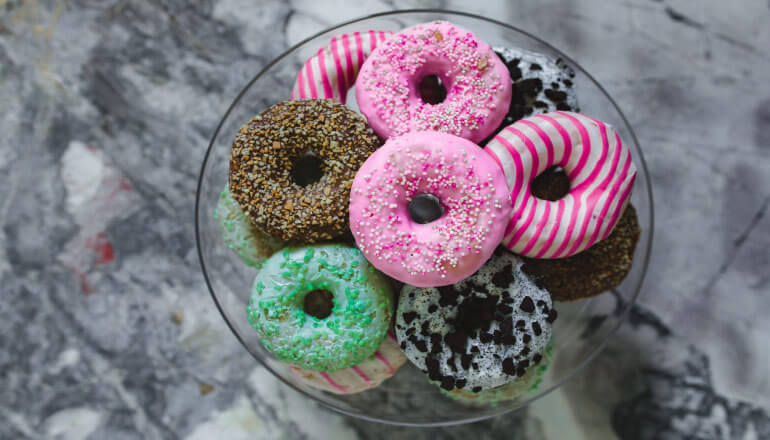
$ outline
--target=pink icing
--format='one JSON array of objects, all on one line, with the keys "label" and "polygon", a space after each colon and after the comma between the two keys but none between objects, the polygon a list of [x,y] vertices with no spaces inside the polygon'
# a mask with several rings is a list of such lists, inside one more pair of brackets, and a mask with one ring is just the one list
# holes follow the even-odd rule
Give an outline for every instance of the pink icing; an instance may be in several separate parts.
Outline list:
[{"label": "pink icing", "polygon": [[388,373],[392,375],[395,371],[394,367],[391,364],[385,356],[383,356],[379,351],[374,354],[374,355],[377,359],[381,361],[387,368],[388,369]]},{"label": "pink icing", "polygon": [[333,99],[344,104],[346,100],[347,91],[354,85],[358,72],[365,60],[374,49],[391,35],[391,31],[375,31],[371,30],[367,32],[355,32],[351,34],[343,34],[332,37],[328,45],[319,49],[316,53],[305,62],[298,75],[291,94],[291,99],[315,99],[320,98]]},{"label": "pink icing", "polygon": [[373,384],[371,380],[362,369],[357,366],[352,366],[354,367],[351,367],[356,374],[368,385],[369,385]]},{"label": "pink icing", "polygon": [[288,365],[289,370],[297,381],[309,386],[337,394],[348,394],[357,393],[377,386],[390,377],[406,362],[406,358],[402,352],[394,335],[389,331],[389,336],[385,339],[376,353],[369,359],[355,366],[331,372],[319,372],[302,369],[294,365]]},{"label": "pink icing", "polygon": [[[451,133],[476,142],[483,140],[501,123],[510,103],[512,88],[509,72],[490,46],[476,38],[474,34],[446,22],[432,22],[408,28],[394,35],[374,50],[361,67],[356,84],[356,97],[359,108],[377,134],[386,139],[412,131],[430,130]],[[446,99],[438,104],[429,104],[422,101],[418,91],[419,82],[427,75],[438,75],[447,89]]]},{"label": "pink icing", "polygon": [[320,374],[332,387],[336,389],[342,393],[348,393],[347,389],[343,386],[335,382],[328,373],[324,372],[320,372]]},{"label": "pink icing", "polygon": [[[630,152],[622,143],[618,134],[607,124],[578,113],[566,112],[552,112],[520,120],[502,130],[484,149],[503,169],[510,190],[514,213],[506,230],[503,244],[515,253],[536,258],[565,258],[586,249],[608,235],[617,222],[629,199],[636,175]],[[531,182],[539,174],[552,165],[562,166],[571,180],[571,190],[564,198],[553,202],[536,198],[531,193]],[[531,221],[537,215],[541,220],[537,222]]]},{"label": "pink icing", "polygon": [[[367,258],[376,268],[394,278],[411,285],[422,287],[453,284],[473,274],[490,256],[501,240],[511,212],[511,203],[504,176],[499,166],[475,144],[462,138],[445,133],[424,131],[411,133],[390,139],[365,162],[355,177],[351,192],[350,213],[350,226],[358,246]],[[442,217],[428,224],[419,224],[412,221],[408,212],[408,206],[413,197],[424,192],[438,197],[445,209]]]}]

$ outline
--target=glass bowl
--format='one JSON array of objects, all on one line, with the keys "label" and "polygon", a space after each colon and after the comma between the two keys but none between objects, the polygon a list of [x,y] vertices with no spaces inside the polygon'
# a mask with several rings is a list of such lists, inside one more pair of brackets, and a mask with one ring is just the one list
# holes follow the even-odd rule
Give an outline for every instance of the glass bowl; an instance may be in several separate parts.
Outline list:
[{"label": "glass bowl", "polygon": [[[436,426],[471,422],[495,416],[522,407],[562,385],[579,371],[600,351],[623,321],[638,294],[647,269],[653,232],[653,207],[649,177],[639,144],[627,120],[617,105],[597,81],[569,57],[535,36],[504,23],[473,14],[438,10],[410,10],[376,14],[337,25],[306,39],[285,52],[262,69],[237,96],[217,127],[205,155],[199,178],[196,200],[196,240],[202,271],[216,305],[235,336],[252,355],[279,379],[306,396],[342,413],[369,420],[402,425]],[[245,310],[257,270],[247,266],[225,246],[212,212],[227,179],[230,146],[238,129],[254,115],[280,101],[288,99],[297,73],[304,61],[335,34],[372,30],[399,30],[405,27],[434,20],[447,20],[473,32],[492,46],[517,47],[536,51],[564,59],[576,72],[575,85],[582,113],[612,123],[631,150],[638,174],[632,197],[642,231],[632,269],[622,284],[612,292],[581,301],[555,304],[559,314],[553,330],[553,360],[539,387],[514,400],[486,406],[470,406],[445,397],[427,377],[409,362],[379,387],[359,394],[340,396],[310,388],[297,382],[289,370],[264,349],[248,322]],[[349,106],[355,107],[353,93],[348,93]]]}]

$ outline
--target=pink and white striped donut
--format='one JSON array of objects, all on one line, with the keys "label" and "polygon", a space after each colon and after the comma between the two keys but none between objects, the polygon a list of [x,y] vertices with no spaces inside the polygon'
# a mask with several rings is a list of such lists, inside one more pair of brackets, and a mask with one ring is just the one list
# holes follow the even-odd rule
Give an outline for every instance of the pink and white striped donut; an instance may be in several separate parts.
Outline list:
[{"label": "pink and white striped donut", "polygon": [[[608,236],[616,224],[629,200],[636,174],[630,151],[623,144],[618,134],[610,125],[582,114],[558,111],[534,116],[517,121],[504,129],[484,148],[498,163],[504,171],[513,204],[513,215],[506,229],[502,244],[515,253],[534,258],[561,258],[568,257],[588,248]],[[531,183],[537,175],[553,165],[561,166],[570,178],[571,190],[565,197],[557,201],[549,201],[537,198],[531,194]]]},{"label": "pink and white striped donut", "polygon": [[388,331],[388,335],[372,358],[352,367],[332,372],[321,372],[306,370],[293,365],[288,366],[296,380],[311,387],[337,394],[352,394],[376,387],[391,376],[406,362],[406,358],[400,349],[393,333]]},{"label": "pink and white striped donut", "polygon": [[332,99],[345,104],[347,92],[354,84],[359,71],[365,60],[374,49],[391,35],[391,31],[376,31],[370,30],[366,32],[354,32],[350,34],[342,34],[332,37],[328,45],[319,49],[316,54],[307,60],[297,76],[291,95],[291,100],[302,99],[315,99],[319,98]]}]

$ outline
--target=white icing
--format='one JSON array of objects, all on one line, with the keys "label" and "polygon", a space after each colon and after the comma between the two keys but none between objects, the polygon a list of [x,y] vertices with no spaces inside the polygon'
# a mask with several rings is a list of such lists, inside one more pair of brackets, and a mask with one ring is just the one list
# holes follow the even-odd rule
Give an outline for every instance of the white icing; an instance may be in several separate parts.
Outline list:
[{"label": "white icing", "polygon": [[[462,367],[459,355],[455,355],[443,340],[444,336],[452,331],[452,326],[446,321],[456,318],[459,309],[456,305],[438,306],[441,296],[437,288],[419,288],[412,286],[405,286],[401,293],[397,311],[396,332],[399,343],[407,343],[404,350],[408,359],[423,370],[427,370],[426,359],[432,348],[430,337],[421,335],[421,326],[425,320],[431,333],[439,333],[442,338],[442,351],[436,354],[441,374],[467,380],[463,388],[469,390],[475,387],[488,389],[504,385],[517,377],[504,373],[502,365],[504,359],[518,354],[524,349],[523,332],[513,328],[515,341],[513,345],[496,344],[492,341],[484,343],[477,338],[469,338],[465,354],[471,354],[478,368],[471,366],[466,370]],[[505,316],[512,316],[514,324],[521,319],[525,322],[524,331],[532,337],[527,346],[531,352],[513,362],[518,363],[526,358],[532,367],[534,355],[544,353],[551,337],[551,324],[546,321],[547,313],[536,303],[544,301],[548,310],[552,305],[549,293],[535,285],[521,270],[522,262],[518,257],[507,252],[499,256],[494,256],[473,276],[455,285],[460,293],[470,288],[471,283],[486,285],[490,295],[498,295],[502,298],[511,297],[514,301],[508,304],[514,310]],[[506,288],[497,287],[492,282],[493,276],[506,265],[513,265],[513,282]],[[410,341],[406,331],[414,327],[414,336],[426,343],[428,351],[422,352]],[[528,295],[535,305],[535,311],[531,313],[523,312],[519,306]],[[406,312],[417,312],[417,317],[408,324],[403,317]],[[490,326],[489,334],[500,328],[497,318]],[[531,326],[534,322],[538,323],[542,331],[536,336]],[[431,305],[437,305],[438,309],[431,314],[428,310]],[[470,352],[472,346],[478,347],[479,353]],[[458,293],[458,305],[465,296]],[[453,357],[455,370],[449,364]],[[477,295],[485,297],[484,293],[477,292]]]},{"label": "white icing", "polygon": [[[545,96],[545,90],[551,88],[553,82],[559,84],[558,90],[566,93],[567,97],[564,102],[574,111],[579,111],[574,85],[568,87],[564,80],[572,81],[575,72],[561,59],[554,59],[544,54],[517,48],[494,47],[495,52],[502,55],[503,61],[508,64],[515,59],[519,59],[518,67],[522,74],[520,79],[514,80],[517,82],[532,78],[541,79],[543,87],[533,99],[525,97],[526,103],[533,107],[533,112],[527,115],[557,111],[556,104]],[[533,106],[534,101],[540,101],[548,105],[544,108],[538,108]],[[531,69],[532,63],[540,65],[542,69],[536,70]]]}]

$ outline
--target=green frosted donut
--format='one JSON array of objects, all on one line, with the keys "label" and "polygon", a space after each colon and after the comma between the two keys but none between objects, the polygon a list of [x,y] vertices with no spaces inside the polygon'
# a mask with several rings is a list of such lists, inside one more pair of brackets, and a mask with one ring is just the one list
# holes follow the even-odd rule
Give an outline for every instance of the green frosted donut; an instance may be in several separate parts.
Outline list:
[{"label": "green frosted donut", "polygon": [[249,322],[258,333],[265,348],[270,351],[279,359],[313,371],[334,371],[356,365],[374,354],[386,336],[393,312],[390,287],[387,279],[369,264],[358,249],[336,244],[328,244],[296,248],[287,248],[268,259],[255,279],[251,301],[247,309]]},{"label": "green frosted donut", "polygon": [[543,376],[551,364],[553,348],[553,341],[551,341],[543,354],[543,358],[537,365],[530,367],[524,375],[516,378],[507,384],[494,388],[474,393],[466,389],[454,389],[448,392],[441,387],[440,392],[458,401],[469,404],[476,405],[489,405],[496,406],[499,402],[512,400],[524,394],[537,389],[541,383]]},{"label": "green frosted donut", "polygon": [[283,247],[283,242],[259,230],[242,211],[240,206],[232,197],[227,185],[224,186],[213,214],[219,224],[225,244],[229,248],[235,252],[249,267],[259,268],[261,263]]}]

